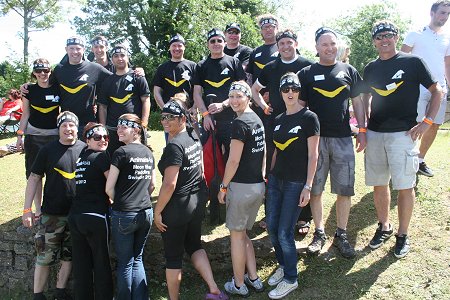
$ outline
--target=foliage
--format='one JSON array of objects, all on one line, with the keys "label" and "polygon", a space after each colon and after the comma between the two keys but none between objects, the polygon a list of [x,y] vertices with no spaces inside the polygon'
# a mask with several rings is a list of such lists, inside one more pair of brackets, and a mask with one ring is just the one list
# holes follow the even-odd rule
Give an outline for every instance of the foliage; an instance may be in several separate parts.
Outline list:
[{"label": "foliage", "polygon": [[22,63],[24,62],[19,61],[13,62],[5,61],[0,63],[0,96],[4,97],[8,92],[11,88],[18,89],[23,83],[28,81],[31,71],[27,64]]},{"label": "foliage", "polygon": [[[372,43],[371,34],[372,26],[376,21],[386,19],[395,23],[398,27],[401,33],[405,31],[411,21],[402,19],[396,4],[391,2],[384,2],[377,4],[372,4],[363,6],[352,13],[349,12],[346,16],[341,16],[333,20],[331,26],[343,35],[349,38],[351,42],[351,50],[350,63],[362,74],[363,69],[367,64],[378,56],[377,52]],[[401,40],[399,40],[398,47],[401,47]]]},{"label": "foliage", "polygon": [[27,1],[15,0],[0,0],[0,14],[6,15],[8,13],[12,11],[18,14],[23,20],[23,31],[19,34],[24,43],[23,50],[23,60],[26,65],[28,62],[28,46],[30,39],[29,33],[36,31],[41,31],[49,29],[53,27],[55,23],[62,19],[62,9],[60,4],[61,0],[31,0]]}]

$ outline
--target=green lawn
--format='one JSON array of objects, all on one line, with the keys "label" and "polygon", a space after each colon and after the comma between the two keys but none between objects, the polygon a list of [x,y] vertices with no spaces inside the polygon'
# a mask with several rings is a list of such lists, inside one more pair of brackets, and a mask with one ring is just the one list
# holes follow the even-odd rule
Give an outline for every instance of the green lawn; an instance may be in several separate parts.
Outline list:
[{"label": "green lawn", "polygon": [[[450,135],[449,126],[445,126],[446,130],[441,130],[427,157],[427,163],[436,172],[433,178],[421,177],[417,189],[417,199],[410,228],[412,250],[406,258],[399,260],[393,256],[394,237],[376,251],[370,250],[367,245],[373,234],[376,227],[376,219],[371,188],[364,186],[363,154],[357,154],[357,170],[356,195],[354,196],[348,230],[352,243],[355,243],[358,254],[355,259],[349,260],[342,258],[331,245],[330,238],[319,257],[311,258],[306,256],[305,249],[311,238],[311,234],[298,243],[299,261],[299,288],[285,299],[450,299],[450,249],[449,245],[450,171],[449,157]],[[18,225],[22,209],[25,183],[23,155],[15,154],[0,158],[0,167],[2,174],[0,188],[1,202],[0,225],[16,219]],[[186,262],[181,292],[183,299],[202,299],[206,291],[206,287],[198,276],[192,271],[192,267]],[[232,270],[228,252],[224,251],[222,256],[214,260],[212,264],[216,280],[221,288],[225,282],[231,278]],[[150,292],[152,299],[168,299],[164,281],[164,269],[151,270]],[[332,235],[335,229],[334,198],[330,193],[324,193],[326,231],[328,235]],[[205,224],[204,230],[205,234],[204,239],[212,243],[219,240],[228,239],[228,232],[223,225],[215,228]],[[258,260],[259,276],[265,281],[275,267],[273,254],[271,259]],[[164,140],[162,132],[152,132],[151,142],[157,159],[161,156]],[[256,239],[268,241],[267,234],[256,227],[250,235]],[[392,224],[397,225],[397,203],[393,201],[391,207]],[[266,292],[259,294],[253,293],[249,299],[267,299]],[[0,140],[2,145],[13,140],[13,138]],[[162,179],[158,176],[158,189]],[[262,218],[262,209],[258,218]],[[257,255],[264,256],[256,250]]]}]

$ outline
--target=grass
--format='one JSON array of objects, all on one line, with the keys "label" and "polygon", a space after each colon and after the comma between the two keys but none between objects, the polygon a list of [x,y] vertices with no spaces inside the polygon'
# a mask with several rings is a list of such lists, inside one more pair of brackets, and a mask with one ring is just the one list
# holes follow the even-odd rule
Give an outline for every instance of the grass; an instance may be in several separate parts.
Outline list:
[{"label": "grass", "polygon": [[[398,260],[393,255],[394,238],[374,252],[367,247],[376,227],[376,217],[373,201],[372,189],[364,185],[363,154],[357,154],[356,180],[356,194],[352,199],[352,207],[348,229],[350,238],[358,253],[355,259],[349,260],[342,258],[331,245],[330,238],[319,257],[313,258],[306,256],[305,249],[311,238],[311,233],[301,242],[297,237],[299,280],[299,288],[284,299],[450,299],[450,272],[449,268],[450,256],[449,240],[450,220],[449,215],[450,201],[450,166],[448,156],[450,141],[450,127],[446,123],[438,136],[427,156],[427,162],[435,172],[434,178],[419,177],[419,182],[416,190],[417,198],[410,227],[412,250],[406,258]],[[0,159],[0,168],[3,174],[0,186],[1,203],[0,226],[17,226],[20,222],[25,183],[23,155],[15,154]],[[181,290],[182,299],[201,299],[208,289],[186,259]],[[228,247],[225,247],[222,254],[217,256],[212,262],[215,278],[220,287],[233,276]],[[222,245],[228,241],[228,231],[224,226],[212,227],[205,222],[203,238],[206,242],[206,250],[217,246],[220,254]],[[150,291],[152,299],[168,299],[164,278],[164,269],[149,270],[150,278]],[[257,250],[259,275],[265,281],[276,266],[273,253],[264,247]],[[324,196],[326,233],[331,237],[335,229],[335,217],[334,196],[325,191]],[[157,161],[161,155],[164,141],[163,132],[152,132],[151,140]],[[259,243],[268,243],[268,235],[255,226],[250,235]],[[398,223],[394,191],[390,214],[395,228]],[[267,299],[266,292],[261,294],[252,293],[249,299]],[[8,138],[0,141],[2,145],[15,139]],[[158,173],[157,183],[158,189],[162,180]],[[23,299],[9,295],[7,299]],[[261,208],[258,220],[263,217]]]}]

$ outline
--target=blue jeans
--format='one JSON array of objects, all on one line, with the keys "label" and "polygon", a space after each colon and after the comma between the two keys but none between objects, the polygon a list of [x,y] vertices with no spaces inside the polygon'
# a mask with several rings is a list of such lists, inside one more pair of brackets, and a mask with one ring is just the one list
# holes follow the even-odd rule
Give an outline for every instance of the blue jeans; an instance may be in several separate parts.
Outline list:
[{"label": "blue jeans", "polygon": [[272,175],[269,175],[268,184],[268,189],[266,205],[266,221],[270,239],[275,250],[275,255],[280,266],[284,268],[284,280],[289,283],[294,283],[297,279],[297,255],[294,238],[295,225],[302,209],[298,206],[300,194],[304,186],[303,182],[297,182],[283,181]]},{"label": "blue jeans", "polygon": [[111,217],[111,228],[114,245],[117,258],[117,294],[116,299],[122,300],[137,299],[135,300],[148,299],[148,292],[147,281],[142,256],[143,252],[153,219],[153,212],[151,208],[137,212],[125,212],[112,210]]}]

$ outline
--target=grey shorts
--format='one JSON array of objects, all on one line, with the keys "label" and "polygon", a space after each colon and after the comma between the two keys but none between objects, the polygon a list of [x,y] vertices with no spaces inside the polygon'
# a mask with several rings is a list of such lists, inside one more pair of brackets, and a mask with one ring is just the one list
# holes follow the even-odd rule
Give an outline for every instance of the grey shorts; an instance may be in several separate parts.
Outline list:
[{"label": "grey shorts", "polygon": [[354,196],[355,168],[355,157],[353,147],[353,142],[351,137],[336,138],[332,137],[322,137],[321,135],[319,145],[319,154],[316,172],[311,192],[313,196],[321,194],[324,190],[328,174],[330,172],[331,193],[344,196]]},{"label": "grey shorts", "polygon": [[419,164],[418,156],[417,141],[413,141],[409,134],[407,136],[405,131],[400,132],[386,133],[376,132],[369,130],[367,132],[367,145],[365,153],[365,181],[367,186],[385,186],[389,184],[389,180],[392,179],[392,185],[393,189],[398,190],[413,188],[416,183],[416,174]]},{"label": "grey shorts", "polygon": [[[423,118],[427,115],[425,115],[429,107],[431,98],[431,94],[428,90],[421,86],[420,89],[420,94],[417,106],[417,112],[418,112],[416,120],[418,122],[422,122]],[[434,119],[434,123],[440,125],[444,123],[445,119],[445,114],[447,106],[447,94],[446,92],[441,100],[441,101],[439,109]],[[445,87],[444,92],[446,89]]]},{"label": "grey shorts", "polygon": [[265,191],[265,185],[263,182],[250,184],[230,182],[226,198],[226,226],[229,230],[238,231],[250,230],[255,222],[258,211],[262,203]]}]

